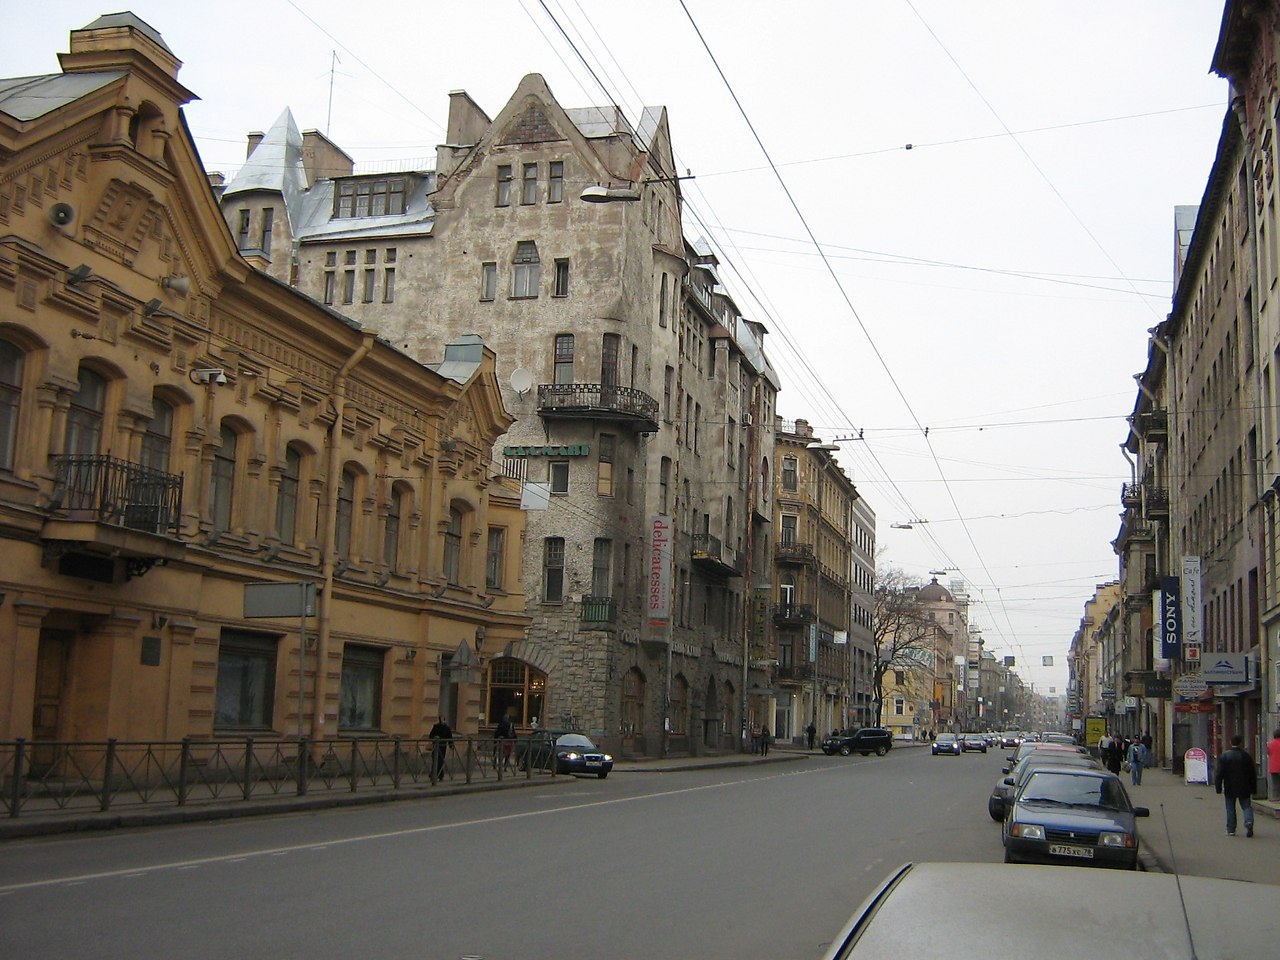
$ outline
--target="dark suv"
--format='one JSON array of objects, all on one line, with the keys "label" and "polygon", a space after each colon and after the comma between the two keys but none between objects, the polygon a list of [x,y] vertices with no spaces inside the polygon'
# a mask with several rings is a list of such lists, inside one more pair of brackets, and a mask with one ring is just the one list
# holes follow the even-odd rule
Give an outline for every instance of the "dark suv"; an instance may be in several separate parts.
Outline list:
[{"label": "dark suv", "polygon": [[828,756],[836,754],[847,756],[855,752],[865,756],[873,752],[882,757],[894,746],[891,732],[881,728],[862,728],[840,731],[822,742],[822,751]]}]

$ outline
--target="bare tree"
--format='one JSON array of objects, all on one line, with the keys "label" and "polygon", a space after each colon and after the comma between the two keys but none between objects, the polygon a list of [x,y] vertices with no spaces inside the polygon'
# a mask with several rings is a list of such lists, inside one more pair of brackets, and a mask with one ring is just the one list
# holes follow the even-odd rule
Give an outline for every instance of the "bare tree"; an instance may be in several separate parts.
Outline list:
[{"label": "bare tree", "polygon": [[926,609],[917,597],[922,582],[909,577],[898,568],[888,567],[877,571],[875,588],[873,592],[872,637],[874,659],[872,677],[875,705],[875,725],[880,727],[884,701],[884,676],[891,669],[909,669],[920,665],[922,656],[933,651],[932,640],[935,624],[929,620]]}]

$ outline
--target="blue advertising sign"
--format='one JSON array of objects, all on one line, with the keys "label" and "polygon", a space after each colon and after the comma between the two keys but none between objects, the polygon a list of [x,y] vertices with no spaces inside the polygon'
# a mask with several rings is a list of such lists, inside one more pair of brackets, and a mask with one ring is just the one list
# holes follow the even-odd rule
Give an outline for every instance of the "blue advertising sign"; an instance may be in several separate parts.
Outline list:
[{"label": "blue advertising sign", "polygon": [[1161,578],[1161,595],[1159,631],[1162,658],[1173,660],[1181,658],[1182,630],[1179,577],[1165,576]]}]

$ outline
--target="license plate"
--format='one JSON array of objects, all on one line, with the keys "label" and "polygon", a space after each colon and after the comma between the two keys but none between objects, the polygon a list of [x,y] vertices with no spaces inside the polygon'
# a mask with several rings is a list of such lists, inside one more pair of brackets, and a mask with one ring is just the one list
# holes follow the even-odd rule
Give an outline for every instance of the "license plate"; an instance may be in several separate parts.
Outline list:
[{"label": "license plate", "polygon": [[601,761],[591,761],[589,760],[585,762],[585,766],[590,767],[597,767],[601,766]]},{"label": "license plate", "polygon": [[1051,855],[1085,858],[1094,858],[1094,850],[1091,848],[1078,846],[1054,844],[1049,846],[1048,851]]}]

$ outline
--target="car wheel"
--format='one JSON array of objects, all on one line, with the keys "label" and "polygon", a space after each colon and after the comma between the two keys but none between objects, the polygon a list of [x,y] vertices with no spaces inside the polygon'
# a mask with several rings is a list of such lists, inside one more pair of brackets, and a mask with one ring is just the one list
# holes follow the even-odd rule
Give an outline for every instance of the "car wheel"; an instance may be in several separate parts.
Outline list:
[{"label": "car wheel", "polygon": [[888,751],[884,745],[881,745],[876,748],[876,755],[882,757],[886,755]]},{"label": "car wheel", "polygon": [[608,775],[608,771],[601,771],[597,773],[598,779],[604,780]]},{"label": "car wheel", "polygon": [[852,752],[851,748],[847,745],[843,745],[839,748],[839,752],[841,756],[849,756]]},{"label": "car wheel", "polygon": [[989,800],[988,807],[988,811],[990,816],[993,821],[999,822],[1003,822],[1003,811],[999,809],[993,800]]}]

